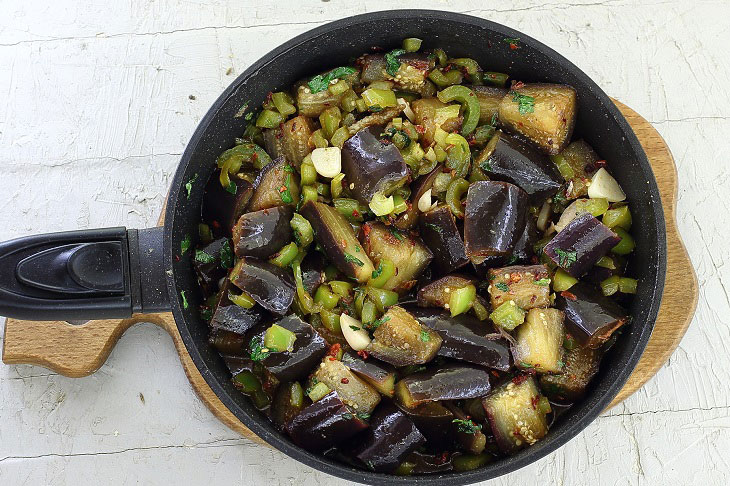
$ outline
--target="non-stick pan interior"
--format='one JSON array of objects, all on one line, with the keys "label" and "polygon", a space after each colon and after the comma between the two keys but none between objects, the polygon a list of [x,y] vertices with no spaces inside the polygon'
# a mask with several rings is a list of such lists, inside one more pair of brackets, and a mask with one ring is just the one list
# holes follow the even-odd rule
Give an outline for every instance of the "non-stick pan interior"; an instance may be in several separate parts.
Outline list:
[{"label": "non-stick pan interior", "polygon": [[[299,36],[268,54],[238,77],[216,102],[198,127],[183,156],[172,187],[166,219],[166,261],[173,270],[168,279],[174,313],[183,339],[194,361],[211,388],[243,423],[278,449],[311,466],[350,480],[378,484],[393,484],[414,481],[431,484],[463,484],[488,479],[516,469],[536,460],[569,440],[600,413],[620,389],[634,367],[649,338],[662,293],[665,262],[664,224],[658,190],[646,158],[630,128],[606,95],[576,67],[550,49],[520,33],[487,21],[463,15],[429,11],[403,10],[362,15],[332,23]],[[302,78],[336,66],[349,64],[357,56],[374,48],[396,49],[404,37],[424,38],[423,49],[441,47],[452,57],[472,57],[486,70],[509,73],[514,80],[565,83],[577,88],[579,103],[576,136],[584,138],[608,163],[611,171],[627,193],[634,219],[632,230],[637,244],[633,268],[641,284],[631,307],[632,323],[625,329],[607,357],[586,398],[561,417],[544,440],[512,457],[468,473],[402,478],[361,471],[307,452],[295,446],[273,428],[230,383],[230,375],[217,353],[207,342],[208,329],[197,313],[200,296],[189,259],[177,259],[181,240],[188,234],[196,236],[204,181],[211,175],[217,156],[242,134],[247,121],[235,115],[246,102],[255,107],[261,104],[268,92],[287,88]],[[196,173],[198,178],[189,200],[183,187]],[[512,49],[505,39],[519,37],[519,49]],[[189,306],[186,310],[181,307],[180,291],[185,291]]]}]

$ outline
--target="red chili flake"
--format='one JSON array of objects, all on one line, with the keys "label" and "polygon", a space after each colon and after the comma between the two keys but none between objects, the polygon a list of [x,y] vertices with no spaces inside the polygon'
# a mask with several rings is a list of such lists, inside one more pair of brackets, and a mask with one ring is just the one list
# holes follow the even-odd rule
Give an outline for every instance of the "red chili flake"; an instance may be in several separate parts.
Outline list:
[{"label": "red chili flake", "polygon": [[180,257],[179,255],[175,255],[175,261],[179,262],[181,258]]},{"label": "red chili flake", "polygon": [[516,384],[514,385],[519,385],[524,382],[529,378],[529,375],[525,374],[524,374],[516,376],[512,379],[512,383]]},{"label": "red chili flake", "polygon": [[520,89],[524,87],[524,82],[520,81],[513,81],[512,84],[512,89]]},{"label": "red chili flake", "polygon": [[275,132],[275,138],[278,139],[279,139],[283,138],[283,134],[280,130]]},{"label": "red chili flake", "polygon": [[347,244],[345,239],[342,239],[341,242],[342,247],[345,248],[347,247]]},{"label": "red chili flake", "polygon": [[369,356],[368,352],[364,350],[361,350],[356,353],[364,360],[367,360]]},{"label": "red chili flake", "polygon": [[492,375],[498,378],[500,375],[497,371],[493,370],[491,370]]},{"label": "red chili flake", "polygon": [[329,348],[327,355],[332,357],[336,357],[339,353],[341,349],[341,345],[338,343],[332,344]]},{"label": "red chili flake", "polygon": [[452,68],[453,67],[452,64],[449,64],[443,68],[442,71],[446,73],[447,72],[449,72]]},{"label": "red chili flake", "polygon": [[296,129],[297,122],[293,122],[292,125],[291,130],[292,134]]},{"label": "red chili flake", "polygon": [[435,457],[434,462],[437,464],[444,464],[448,460],[449,452],[447,451]]},{"label": "red chili flake", "polygon": [[532,396],[531,402],[532,408],[536,410],[540,400],[540,397],[538,396],[534,396],[533,398]]},{"label": "red chili flake", "polygon": [[355,209],[353,209],[352,213],[353,217],[358,218],[360,215],[360,213]]},{"label": "red chili flake", "polygon": [[253,163],[254,162],[258,160],[258,153],[254,152],[251,157]]},{"label": "red chili flake", "polygon": [[343,384],[347,384],[349,383],[349,379],[345,377],[341,379],[341,383]]},{"label": "red chili flake", "polygon": [[217,229],[220,229],[220,223],[216,220],[215,219],[212,223],[212,226]]},{"label": "red chili flake", "polygon": [[578,300],[577,299],[577,298],[573,293],[566,291],[562,291],[561,294],[564,298],[574,301]]},{"label": "red chili flake", "polygon": [[334,361],[336,360],[335,357],[329,356],[327,356],[327,359],[330,361]]},{"label": "red chili flake", "polygon": [[594,165],[596,168],[600,168],[605,167],[607,163],[606,160],[599,160],[595,161]]},{"label": "red chili flake", "polygon": [[268,103],[272,102],[273,96],[273,92],[269,91],[266,97],[265,102]]},{"label": "red chili flake", "polygon": [[379,140],[381,144],[386,145],[390,145],[391,143],[391,141],[385,138]]},{"label": "red chili flake", "polygon": [[416,131],[420,134],[424,134],[426,130],[424,126],[419,124],[418,123],[415,127]]},{"label": "red chili flake", "polygon": [[371,46],[370,49],[373,52],[383,52],[385,49],[379,46]]},{"label": "red chili flake", "polygon": [[509,46],[511,50],[516,50],[520,48],[520,46],[514,43],[510,43]]},{"label": "red chili flake", "polygon": [[371,230],[371,229],[370,225],[367,224],[362,226],[362,230],[365,236],[367,237],[369,234]]},{"label": "red chili flake", "polygon": [[285,187],[284,185],[279,188],[279,192],[282,193],[286,191],[287,190],[286,185]]}]

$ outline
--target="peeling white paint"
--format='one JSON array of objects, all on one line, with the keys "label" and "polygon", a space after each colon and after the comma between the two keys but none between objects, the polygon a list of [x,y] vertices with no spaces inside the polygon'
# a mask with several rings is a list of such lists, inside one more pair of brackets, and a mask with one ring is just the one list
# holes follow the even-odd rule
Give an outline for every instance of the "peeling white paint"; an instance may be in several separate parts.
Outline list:
[{"label": "peeling white paint", "polygon": [[[141,228],[155,223],[178,159],[195,127],[215,98],[244,68],[279,43],[326,21],[351,14],[392,8],[391,0],[278,1],[174,0],[111,2],[100,0],[37,2],[2,0],[0,12],[0,240],[37,232],[119,225]],[[726,484],[730,466],[726,452],[730,447],[730,281],[729,254],[730,135],[730,55],[730,4],[724,0],[699,2],[604,0],[486,2],[479,0],[400,0],[398,7],[435,8],[466,12],[509,25],[543,41],[573,61],[610,94],[653,121],[674,152],[680,176],[678,222],[700,280],[700,302],[694,322],[669,363],[642,390],[605,415],[559,451],[530,466],[489,484],[515,486],[541,484],[582,485]],[[190,389],[170,340],[159,328],[149,325],[130,329],[98,373],[84,379],[70,379],[30,366],[0,366],[0,483],[5,484],[200,484],[215,480],[245,484],[344,484],[277,453],[239,438],[211,415]]]}]

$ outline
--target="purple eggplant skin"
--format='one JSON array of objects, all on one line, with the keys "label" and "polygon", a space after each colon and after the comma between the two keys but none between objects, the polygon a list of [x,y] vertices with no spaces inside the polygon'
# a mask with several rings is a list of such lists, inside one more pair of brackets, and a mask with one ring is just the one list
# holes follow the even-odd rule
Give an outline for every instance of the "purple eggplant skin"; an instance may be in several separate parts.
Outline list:
[{"label": "purple eggplant skin", "polygon": [[247,355],[248,342],[244,335],[224,330],[211,330],[209,337],[209,342],[221,355],[238,356],[243,356]]},{"label": "purple eggplant skin", "polygon": [[437,175],[442,172],[443,167],[438,165],[429,173],[418,177],[411,185],[411,193],[410,204],[407,210],[403,213],[399,214],[394,224],[399,230],[408,230],[413,228],[419,223],[419,217],[418,202],[425,192],[431,189]]},{"label": "purple eggplant skin", "polygon": [[[281,156],[271,162],[261,169],[254,183],[254,191],[248,204],[247,211],[252,212],[275,207],[282,206],[289,204],[293,205],[299,201],[299,180],[296,171],[293,171],[285,157]],[[280,188],[286,185],[289,189],[289,194],[291,198],[291,202],[285,202],[282,194]],[[288,179],[289,184],[286,183]]]},{"label": "purple eggplant skin", "polygon": [[517,263],[529,263],[534,255],[534,246],[540,237],[536,225],[534,218],[528,215],[526,219],[525,229],[516,244],[512,253],[509,257],[487,257],[481,264],[473,264],[473,268],[478,275],[483,278],[486,276],[489,269]]},{"label": "purple eggplant skin", "polygon": [[389,142],[383,144],[381,135],[384,130],[383,126],[373,126],[359,131],[345,142],[342,148],[341,155],[342,170],[349,184],[350,190],[354,197],[365,205],[369,204],[376,192],[380,192],[387,196],[408,178],[408,170],[403,158],[397,147]]},{"label": "purple eggplant skin", "polygon": [[228,238],[220,238],[199,249],[199,251],[204,253],[213,259],[210,262],[208,257],[200,259],[198,258],[193,258],[193,265],[201,288],[205,297],[212,295],[218,291],[218,283],[220,279],[226,276],[227,270],[221,266],[221,251],[225,246],[227,242],[230,245]]},{"label": "purple eggplant skin", "polygon": [[503,339],[494,339],[486,336],[486,328],[484,323],[469,315],[464,314],[453,317],[447,312],[432,308],[409,307],[407,310],[421,323],[437,332],[442,338],[442,345],[437,355],[460,360],[505,372],[511,368],[510,351],[509,343]]},{"label": "purple eggplant skin", "polygon": [[396,396],[401,404],[409,409],[430,401],[455,400],[480,397],[488,394],[491,388],[488,370],[479,367],[464,365],[450,365],[445,367],[424,371],[407,376],[396,384]]},{"label": "purple eggplant skin", "polygon": [[628,321],[627,312],[610,298],[605,296],[598,290],[590,285],[580,281],[567,291],[557,294],[555,303],[556,307],[565,313],[566,330],[582,345],[592,348],[598,348],[610,338],[614,331],[621,327]]},{"label": "purple eggplant skin", "polygon": [[464,242],[457,227],[454,215],[447,206],[440,206],[425,213],[421,216],[420,234],[423,241],[433,254],[432,267],[436,276],[444,275],[455,271],[467,265],[470,261],[466,255]]},{"label": "purple eggplant skin", "polygon": [[546,199],[555,195],[564,182],[554,163],[546,156],[518,137],[500,132],[495,135],[498,139],[490,156],[479,166],[491,179],[509,182],[516,185],[525,191],[528,195],[532,204],[540,204]]},{"label": "purple eggplant skin", "polygon": [[232,271],[230,279],[236,286],[249,295],[260,305],[271,312],[281,315],[285,314],[292,304],[296,290],[294,279],[290,272],[273,264],[250,257],[240,259]]},{"label": "purple eggplant skin", "polygon": [[318,401],[305,408],[285,425],[285,429],[294,443],[312,452],[321,451],[334,446],[367,428],[368,424],[351,411],[337,396],[336,392],[333,391]]},{"label": "purple eggplant skin", "polygon": [[[324,339],[312,326],[295,315],[288,315],[275,323],[294,333],[296,337],[292,351],[272,352],[267,357],[260,361],[264,368],[282,382],[298,380],[306,377],[321,360],[328,350],[328,344]],[[266,323],[256,327],[247,334],[248,341],[263,342],[263,337],[270,324]]]},{"label": "purple eggplant skin", "polygon": [[204,193],[202,207],[202,216],[204,221],[209,223],[215,235],[229,237],[231,236],[233,227],[245,210],[254,192],[254,187],[250,182],[235,177],[230,179],[236,187],[235,193],[222,187],[219,178],[219,172],[215,171],[209,180]]},{"label": "purple eggplant skin", "polygon": [[525,228],[528,204],[528,196],[522,189],[510,183],[497,181],[479,181],[474,183],[469,187],[466,204],[464,224],[464,238],[467,257],[475,264],[481,264],[488,256],[509,256],[514,249]]},{"label": "purple eggplant skin", "polygon": [[327,266],[327,260],[318,252],[310,252],[305,257],[301,264],[302,276],[303,284],[305,289],[310,295],[314,295],[318,287],[325,282],[325,270]]},{"label": "purple eggplant skin", "polygon": [[453,413],[444,407],[443,404],[436,402],[427,402],[414,408],[407,408],[396,401],[395,404],[401,411],[405,415],[411,420],[426,438],[430,444],[438,444],[440,449],[447,450],[454,441],[453,433],[451,429],[454,417]]},{"label": "purple eggplant skin", "polygon": [[379,472],[387,473],[395,469],[406,456],[426,442],[425,437],[408,417],[390,403],[384,403],[374,411],[370,420],[370,426],[363,434],[361,445],[353,451],[355,456],[370,469]]},{"label": "purple eggplant skin", "polygon": [[291,206],[279,206],[272,208],[246,213],[240,217],[233,230],[233,237],[235,253],[239,257],[250,256],[263,259],[268,258],[292,240],[292,232],[290,224],[294,211]]},{"label": "purple eggplant skin", "polygon": [[584,213],[573,220],[562,230],[544,247],[543,251],[554,263],[562,268],[571,275],[578,278],[587,272],[598,260],[609,252],[621,239],[616,234],[589,213]]},{"label": "purple eggplant skin", "polygon": [[227,279],[225,279],[211,318],[209,325],[213,331],[227,331],[242,335],[251,329],[263,322],[268,315],[261,307],[255,306],[249,309],[236,305],[228,299],[229,292],[236,294],[240,293],[236,287]]},{"label": "purple eggplant skin", "polygon": [[355,352],[349,350],[344,353],[341,360],[352,372],[364,379],[385,395],[392,396],[395,379],[395,368],[388,364],[377,360],[372,359],[364,360]]}]

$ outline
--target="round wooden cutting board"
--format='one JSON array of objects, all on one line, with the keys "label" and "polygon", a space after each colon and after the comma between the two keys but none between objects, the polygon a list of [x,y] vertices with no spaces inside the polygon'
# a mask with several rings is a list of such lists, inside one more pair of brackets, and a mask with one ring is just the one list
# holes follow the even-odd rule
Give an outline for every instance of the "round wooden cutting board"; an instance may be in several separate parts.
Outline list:
[{"label": "round wooden cutting board", "polygon": [[[3,360],[6,364],[31,364],[43,366],[65,376],[78,377],[89,375],[101,367],[119,338],[132,325],[142,322],[151,322],[164,328],[172,337],[187,376],[198,395],[221,421],[242,435],[260,443],[265,443],[243,425],[223,404],[209,387],[192,361],[183,343],[171,313],[146,315],[136,315],[124,320],[98,320],[79,325],[72,325],[64,321],[23,321],[9,318],[5,325]],[[666,222],[667,242],[667,273],[663,299],[652,336],[636,368],[624,387],[609,406],[614,406],[636,391],[653,376],[675,350],[689,325],[697,304],[698,288],[695,273],[676,227],[677,174],[673,158],[665,142],[656,130],[642,117],[619,101],[615,103],[632,126],[650,161],[660,190]]]}]

